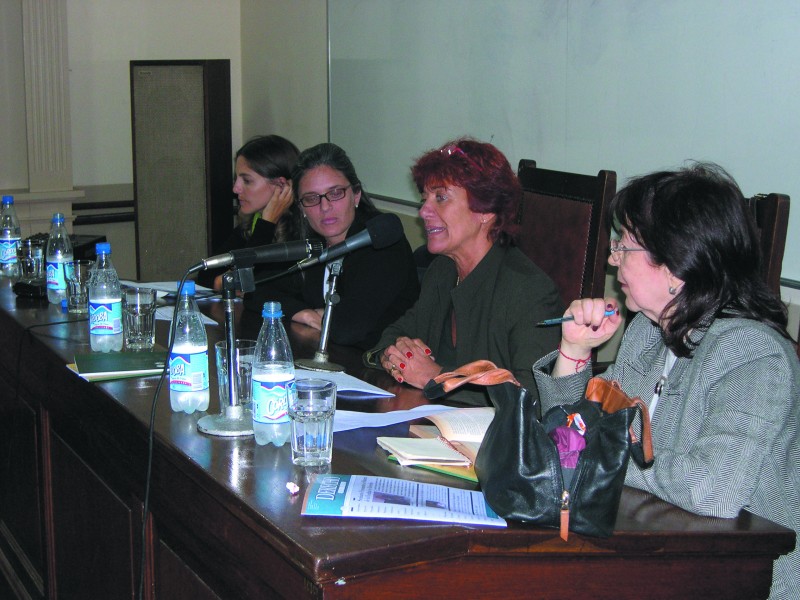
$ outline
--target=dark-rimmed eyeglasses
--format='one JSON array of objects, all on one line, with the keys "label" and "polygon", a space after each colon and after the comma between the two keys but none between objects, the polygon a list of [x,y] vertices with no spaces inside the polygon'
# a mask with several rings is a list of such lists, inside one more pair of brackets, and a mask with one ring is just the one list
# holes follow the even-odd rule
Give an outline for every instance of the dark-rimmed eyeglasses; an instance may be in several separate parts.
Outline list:
[{"label": "dark-rimmed eyeglasses", "polygon": [[299,202],[305,207],[311,207],[319,205],[324,197],[326,199],[330,202],[335,202],[344,198],[348,189],[352,188],[352,184],[344,187],[337,187],[330,190],[324,194],[309,193],[304,195],[299,198]]},{"label": "dark-rimmed eyeglasses", "polygon": [[482,170],[480,166],[461,149],[458,145],[454,144],[450,144],[440,149],[440,152],[449,155],[447,156],[459,155],[463,157],[475,168],[479,171]]}]

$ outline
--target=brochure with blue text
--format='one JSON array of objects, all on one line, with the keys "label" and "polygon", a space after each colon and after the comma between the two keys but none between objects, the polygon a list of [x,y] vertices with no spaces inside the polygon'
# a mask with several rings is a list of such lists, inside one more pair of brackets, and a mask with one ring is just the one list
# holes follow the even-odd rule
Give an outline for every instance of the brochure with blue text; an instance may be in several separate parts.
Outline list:
[{"label": "brochure with blue text", "polygon": [[505,520],[499,517],[486,502],[482,492],[465,490],[436,484],[430,484],[386,477],[351,475],[320,474],[313,480],[306,493],[301,514],[308,516],[323,516],[419,520],[501,527],[507,526]]}]

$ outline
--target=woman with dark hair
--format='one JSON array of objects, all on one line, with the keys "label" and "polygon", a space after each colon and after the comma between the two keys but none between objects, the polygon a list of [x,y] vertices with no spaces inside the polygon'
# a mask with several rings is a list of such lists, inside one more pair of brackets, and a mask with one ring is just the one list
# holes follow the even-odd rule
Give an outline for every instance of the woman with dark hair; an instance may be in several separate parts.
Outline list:
[{"label": "woman with dark hair", "polygon": [[[383,329],[412,306],[419,293],[419,284],[410,246],[404,236],[400,241],[379,250],[370,246],[359,249],[345,256],[336,287],[339,300],[332,312],[329,338],[332,343],[367,348],[375,342]],[[324,143],[302,151],[292,172],[292,186],[303,220],[300,238],[319,237],[330,247],[364,230],[367,221],[380,214],[365,191],[347,154],[335,144]],[[321,330],[328,276],[326,266],[321,264],[301,272],[298,277],[302,279],[299,289],[287,291],[280,282],[253,295],[258,300],[277,300],[291,320]],[[254,303],[251,307],[260,311],[259,301]]]},{"label": "woman with dark hair", "polygon": [[[477,359],[486,358],[511,371],[535,397],[536,391],[530,369],[532,362],[556,347],[559,335],[551,329],[535,327],[536,322],[560,313],[563,307],[554,283],[512,243],[517,232],[516,219],[522,195],[520,183],[504,155],[493,145],[462,137],[422,156],[412,168],[412,176],[424,199],[419,213],[424,222],[428,252],[438,255],[426,271],[419,300],[411,310],[384,331],[376,347],[364,357],[368,364],[380,365],[398,381],[420,388],[443,370],[449,370]],[[460,390],[452,398],[466,404],[488,405],[488,398],[482,390]]]},{"label": "woman with dark hair", "polygon": [[[237,151],[235,158],[235,173],[233,191],[237,196],[239,205],[238,224],[224,244],[214,250],[214,255],[244,248],[300,239],[300,212],[293,204],[291,171],[300,153],[293,143],[277,134],[253,137]],[[221,288],[221,269],[202,271],[197,281],[218,290]],[[280,268],[271,264],[270,271]]]},{"label": "woman with dark hair", "polygon": [[[787,315],[781,300],[770,291],[761,277],[758,239],[740,190],[728,174],[715,165],[696,164],[682,170],[649,174],[632,181],[614,197],[610,212],[620,239],[612,241],[609,264],[615,266],[628,310],[639,312],[626,330],[615,362],[602,376],[618,382],[624,392],[649,402],[655,461],[649,471],[630,463],[625,484],[650,492],[693,513],[721,517],[735,517],[743,509],[800,531],[800,440],[800,366],[786,329]],[[544,411],[557,404],[574,401],[581,396],[592,371],[586,362],[592,349],[610,338],[623,321],[620,315],[604,316],[605,311],[617,308],[614,299],[576,299],[566,311],[575,319],[563,324],[560,349],[534,363],[534,371]],[[800,549],[775,561],[771,598],[800,598]]]}]

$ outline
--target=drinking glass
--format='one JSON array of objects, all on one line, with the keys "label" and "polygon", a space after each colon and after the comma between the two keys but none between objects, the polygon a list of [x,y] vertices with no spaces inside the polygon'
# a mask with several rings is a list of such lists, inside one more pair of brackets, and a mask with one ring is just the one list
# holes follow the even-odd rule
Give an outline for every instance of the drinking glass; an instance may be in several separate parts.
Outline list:
[{"label": "drinking glass", "polygon": [[[236,363],[236,371],[238,375],[237,393],[238,397],[238,404],[246,408],[250,408],[252,389],[252,370],[256,344],[256,340],[246,339],[236,339],[235,345],[234,359]],[[223,341],[215,343],[217,372],[220,403],[221,407],[229,405],[228,396],[227,342]]]},{"label": "drinking glass", "polygon": [[68,305],[68,312],[78,314],[88,314],[88,291],[89,275],[94,261],[86,260],[75,260],[64,263]]},{"label": "drinking glass", "polygon": [[124,288],[122,299],[124,342],[127,349],[133,351],[151,351],[155,343],[155,336],[156,292],[153,288],[139,287]]},{"label": "drinking glass", "polygon": [[330,464],[333,444],[333,427],[336,399],[336,386],[333,382],[322,379],[298,379],[295,383],[296,393],[289,396],[289,413],[291,421],[291,443],[293,464],[302,466],[317,466]]}]

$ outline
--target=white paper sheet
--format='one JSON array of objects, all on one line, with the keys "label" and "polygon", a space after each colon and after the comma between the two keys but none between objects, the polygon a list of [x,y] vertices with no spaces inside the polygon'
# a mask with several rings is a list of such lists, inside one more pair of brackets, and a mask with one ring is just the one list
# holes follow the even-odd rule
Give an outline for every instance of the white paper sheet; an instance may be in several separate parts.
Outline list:
[{"label": "white paper sheet", "polygon": [[304,369],[295,369],[295,379],[322,379],[334,382],[337,387],[337,391],[346,391],[363,393],[366,398],[383,397],[394,397],[392,393],[375,386],[367,383],[357,378],[342,372],[323,372]]},{"label": "white paper sheet", "polygon": [[439,405],[422,405],[409,410],[395,411],[384,413],[371,413],[342,410],[337,409],[335,413],[333,431],[337,432],[366,427],[380,427],[421,418],[434,413],[454,409],[454,407]]}]

